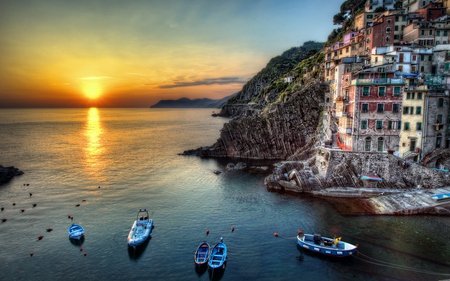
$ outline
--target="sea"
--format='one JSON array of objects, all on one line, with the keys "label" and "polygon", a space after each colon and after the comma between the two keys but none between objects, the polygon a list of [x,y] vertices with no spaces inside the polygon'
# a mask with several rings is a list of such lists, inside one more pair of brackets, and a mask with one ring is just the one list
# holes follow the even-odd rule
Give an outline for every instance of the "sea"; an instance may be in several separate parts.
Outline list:
[{"label": "sea", "polygon": [[[18,167],[25,173],[0,186],[0,218],[7,220],[0,223],[0,280],[282,280],[450,280],[450,218],[443,216],[372,216],[340,214],[328,200],[305,195],[267,192],[264,182],[265,174],[225,170],[228,163],[247,162],[239,159],[209,159],[178,155],[186,150],[209,146],[218,140],[222,126],[230,119],[211,116],[212,109],[126,109],[79,108],[75,109],[0,109],[0,165]],[[307,252],[297,245],[296,235],[299,230],[328,237],[342,237],[342,241],[358,245],[358,251],[353,257],[342,259],[330,258]],[[215,245],[222,237],[228,248],[227,267],[221,272],[195,268],[193,257],[197,246],[203,241]],[[141,208],[147,208],[155,224],[151,239],[136,249],[127,246],[127,235]],[[79,244],[68,238],[68,227],[73,223],[81,224],[85,230],[84,240]],[[272,166],[273,162],[258,161],[246,164]]]}]

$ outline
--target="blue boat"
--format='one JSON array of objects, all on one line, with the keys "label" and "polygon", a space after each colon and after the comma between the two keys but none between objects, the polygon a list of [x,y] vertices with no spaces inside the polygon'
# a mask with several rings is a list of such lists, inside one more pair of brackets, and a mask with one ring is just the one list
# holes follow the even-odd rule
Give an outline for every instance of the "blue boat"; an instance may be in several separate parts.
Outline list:
[{"label": "blue boat", "polygon": [[147,209],[140,209],[137,214],[137,218],[134,222],[131,228],[127,238],[127,242],[129,246],[134,247],[138,246],[144,243],[151,236],[151,232],[153,227],[153,220],[149,218],[149,214]]},{"label": "blue boat", "polygon": [[441,194],[436,194],[431,196],[431,198],[437,200],[435,201],[447,200],[445,199],[450,199],[450,193],[445,193]]},{"label": "blue boat", "polygon": [[77,224],[73,224],[69,227],[68,232],[69,238],[77,240],[80,240],[84,235],[84,230],[82,226]]},{"label": "blue boat", "polygon": [[227,257],[227,248],[225,244],[223,242],[223,238],[220,238],[220,242],[215,245],[211,251],[209,258],[208,263],[209,268],[213,269],[225,269],[226,265]]},{"label": "blue boat", "polygon": [[301,231],[299,231],[297,237],[298,243],[301,247],[313,252],[329,256],[338,257],[345,257],[352,256],[357,250],[358,245],[353,245],[349,243],[341,241],[341,238],[331,238],[323,237],[319,234],[305,234]]},{"label": "blue boat", "polygon": [[210,246],[206,241],[204,241],[198,246],[196,251],[194,255],[194,261],[196,265],[200,267],[207,264],[209,258]]}]

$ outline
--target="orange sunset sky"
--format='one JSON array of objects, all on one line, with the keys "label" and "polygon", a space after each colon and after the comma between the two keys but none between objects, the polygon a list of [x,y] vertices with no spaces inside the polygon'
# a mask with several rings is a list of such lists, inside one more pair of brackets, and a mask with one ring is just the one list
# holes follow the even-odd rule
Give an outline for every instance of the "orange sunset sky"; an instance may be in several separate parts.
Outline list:
[{"label": "orange sunset sky", "polygon": [[265,66],[271,58],[294,46],[301,46],[306,40],[324,41],[333,29],[332,20],[334,14],[338,13],[342,0],[317,1],[309,0],[230,0],[226,1],[212,0],[160,0],[132,0],[128,1],[110,0],[70,0],[22,0],[12,1],[0,0],[0,108],[32,107],[148,107],[163,99],[177,99],[182,97],[219,99],[239,91],[245,83]]}]

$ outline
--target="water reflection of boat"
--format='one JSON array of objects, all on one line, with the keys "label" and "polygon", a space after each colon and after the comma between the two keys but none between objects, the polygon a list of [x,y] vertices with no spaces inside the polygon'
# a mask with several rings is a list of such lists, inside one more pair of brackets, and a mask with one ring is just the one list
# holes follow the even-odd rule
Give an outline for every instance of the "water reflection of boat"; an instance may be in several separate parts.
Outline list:
[{"label": "water reflection of boat", "polygon": [[301,231],[299,231],[297,237],[298,244],[305,249],[314,252],[324,255],[328,256],[339,257],[347,257],[353,255],[357,250],[357,245],[353,245],[349,243],[341,241],[341,238],[331,238],[323,237],[319,234],[305,234]]}]

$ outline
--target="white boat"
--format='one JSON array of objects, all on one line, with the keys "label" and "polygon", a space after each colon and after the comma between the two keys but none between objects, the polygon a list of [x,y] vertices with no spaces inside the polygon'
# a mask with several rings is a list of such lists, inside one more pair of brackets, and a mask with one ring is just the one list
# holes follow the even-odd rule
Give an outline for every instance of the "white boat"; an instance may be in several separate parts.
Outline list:
[{"label": "white boat", "polygon": [[341,241],[341,238],[331,238],[323,237],[319,234],[305,234],[300,230],[298,233],[297,238],[298,244],[302,247],[310,251],[318,253],[324,255],[336,257],[346,257],[351,256],[357,251],[358,245],[353,245],[349,243]]},{"label": "white boat", "polygon": [[153,220],[149,218],[149,214],[147,209],[140,209],[137,214],[137,218],[133,224],[130,230],[129,234],[127,238],[128,245],[134,247],[138,246],[142,244],[151,236],[151,232],[153,227]]},{"label": "white boat", "polygon": [[82,226],[77,224],[73,224],[69,227],[68,232],[69,238],[79,240],[84,236],[84,230]]}]

